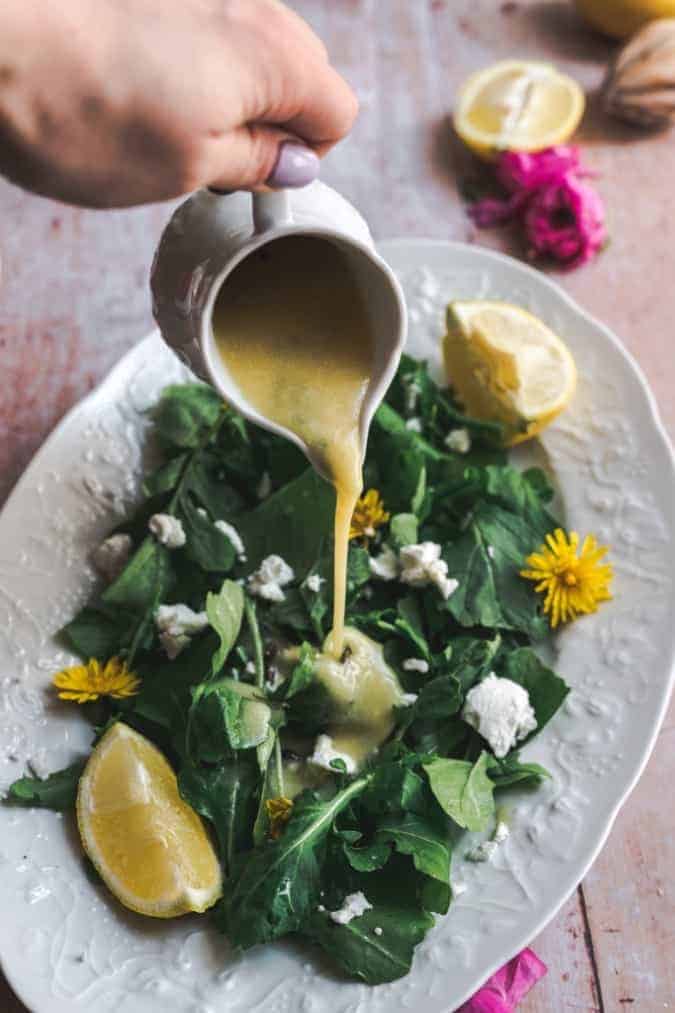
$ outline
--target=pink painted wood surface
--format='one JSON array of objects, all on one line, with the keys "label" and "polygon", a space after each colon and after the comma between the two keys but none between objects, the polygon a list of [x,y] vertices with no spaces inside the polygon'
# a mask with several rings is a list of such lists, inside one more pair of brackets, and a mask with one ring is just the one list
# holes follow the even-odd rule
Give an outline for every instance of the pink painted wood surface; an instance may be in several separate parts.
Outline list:
[{"label": "pink painted wood surface", "polygon": [[[337,63],[359,92],[362,112],[351,140],[329,155],[322,175],[355,203],[366,216],[376,237],[419,236],[460,239],[506,249],[505,236],[475,232],[468,222],[458,193],[457,176],[466,170],[466,157],[452,141],[446,120],[458,85],[470,71],[501,57],[522,56],[551,59],[579,79],[589,92],[589,108],[579,135],[609,209],[612,245],[592,266],[558,279],[580,302],[615,330],[646,372],[670,435],[675,437],[675,358],[671,333],[675,309],[673,291],[675,140],[673,134],[643,136],[605,119],[594,96],[612,45],[583,29],[569,3],[550,0],[298,0],[294,5],[323,36]],[[147,278],[152,252],[171,205],[114,213],[76,211],[29,195],[0,182],[0,501],[55,423],[151,325]],[[675,779],[675,718],[672,711],[647,771],[623,811],[605,849],[586,880],[533,945],[551,971],[520,1008],[525,1013],[564,1013],[569,1010],[650,1013],[675,1007],[675,896],[670,882],[675,856],[670,788]],[[1,1013],[24,1010],[0,979]]]}]

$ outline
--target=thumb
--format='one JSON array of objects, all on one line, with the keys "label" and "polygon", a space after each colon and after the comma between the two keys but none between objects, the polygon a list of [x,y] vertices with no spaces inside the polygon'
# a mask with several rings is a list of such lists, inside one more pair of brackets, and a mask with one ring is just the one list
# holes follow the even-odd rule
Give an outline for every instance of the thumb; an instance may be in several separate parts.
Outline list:
[{"label": "thumb", "polygon": [[262,124],[247,124],[230,131],[215,143],[208,164],[213,167],[209,175],[208,184],[218,189],[229,190],[245,189],[254,190],[268,187],[302,187],[313,181],[319,174],[320,160],[315,151],[279,128]]}]

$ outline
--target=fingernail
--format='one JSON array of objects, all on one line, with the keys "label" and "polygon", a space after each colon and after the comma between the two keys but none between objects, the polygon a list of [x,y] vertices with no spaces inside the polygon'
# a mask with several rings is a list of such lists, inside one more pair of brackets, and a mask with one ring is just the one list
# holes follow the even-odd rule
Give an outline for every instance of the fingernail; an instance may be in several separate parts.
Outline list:
[{"label": "fingernail", "polygon": [[320,166],[320,159],[314,151],[299,143],[290,141],[280,144],[279,153],[274,169],[266,181],[269,186],[280,188],[297,188],[305,186],[318,177]]}]

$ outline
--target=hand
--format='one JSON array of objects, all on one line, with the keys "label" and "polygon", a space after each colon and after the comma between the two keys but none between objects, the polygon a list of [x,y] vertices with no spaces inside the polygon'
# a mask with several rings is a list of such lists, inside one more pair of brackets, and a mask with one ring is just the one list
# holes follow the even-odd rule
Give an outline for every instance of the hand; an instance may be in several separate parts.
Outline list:
[{"label": "hand", "polygon": [[325,48],[306,23],[277,0],[97,0],[41,0],[3,0],[0,16],[0,171],[22,186],[49,197],[92,207],[125,206],[172,198],[206,184],[223,189],[260,189],[266,186],[304,185],[318,174],[318,158],[349,132],[358,110],[352,90],[330,65]]}]

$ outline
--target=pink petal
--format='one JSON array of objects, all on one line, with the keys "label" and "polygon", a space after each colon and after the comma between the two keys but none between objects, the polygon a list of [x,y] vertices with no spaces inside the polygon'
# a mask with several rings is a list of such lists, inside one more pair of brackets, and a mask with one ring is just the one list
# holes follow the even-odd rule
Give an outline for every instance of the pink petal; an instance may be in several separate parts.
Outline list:
[{"label": "pink petal", "polygon": [[590,186],[569,173],[556,182],[541,187],[532,194],[525,209],[523,222],[528,243],[533,255],[550,257],[568,267],[575,267],[591,259],[605,243],[604,206],[600,197]]},{"label": "pink petal", "polygon": [[547,972],[547,968],[530,948],[523,951],[503,967],[466,1003],[456,1013],[513,1013],[518,1004]]},{"label": "pink petal", "polygon": [[579,149],[573,146],[557,146],[534,153],[509,151],[502,154],[497,166],[497,178],[506,189],[512,193],[523,190],[532,191],[546,184],[556,182],[570,172],[582,174]]},{"label": "pink petal", "polygon": [[480,228],[490,227],[503,224],[511,220],[520,209],[523,202],[519,195],[514,195],[508,199],[490,198],[484,198],[475,202],[468,210],[469,215],[476,225]]}]

